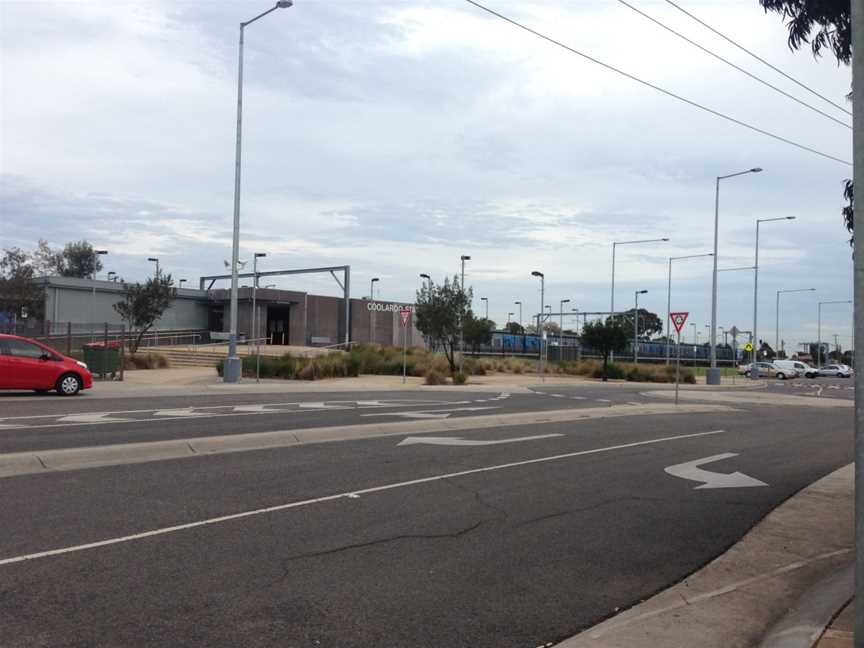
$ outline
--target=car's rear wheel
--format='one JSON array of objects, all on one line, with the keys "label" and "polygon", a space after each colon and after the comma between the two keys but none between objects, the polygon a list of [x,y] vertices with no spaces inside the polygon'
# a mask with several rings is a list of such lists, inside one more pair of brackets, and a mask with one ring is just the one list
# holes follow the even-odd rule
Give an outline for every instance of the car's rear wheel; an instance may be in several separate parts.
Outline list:
[{"label": "car's rear wheel", "polygon": [[780,372],[778,372],[775,377],[781,380],[785,380],[786,377],[784,373]]},{"label": "car's rear wheel", "polygon": [[81,380],[77,375],[69,373],[61,376],[56,385],[56,390],[60,395],[67,396],[74,396],[79,392],[82,386]]}]

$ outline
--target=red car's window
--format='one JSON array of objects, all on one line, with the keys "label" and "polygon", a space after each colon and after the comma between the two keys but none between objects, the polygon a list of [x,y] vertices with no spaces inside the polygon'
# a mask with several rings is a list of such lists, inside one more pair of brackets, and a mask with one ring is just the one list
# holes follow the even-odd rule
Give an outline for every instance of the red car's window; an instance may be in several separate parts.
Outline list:
[{"label": "red car's window", "polygon": [[8,355],[19,357],[38,358],[47,353],[44,349],[34,344],[21,340],[7,339],[5,345]]}]

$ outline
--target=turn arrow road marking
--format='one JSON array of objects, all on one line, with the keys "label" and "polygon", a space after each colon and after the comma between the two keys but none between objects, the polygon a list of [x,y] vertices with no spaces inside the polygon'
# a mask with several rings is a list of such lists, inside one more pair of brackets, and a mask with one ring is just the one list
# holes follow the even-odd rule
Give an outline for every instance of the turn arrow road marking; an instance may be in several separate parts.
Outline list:
[{"label": "turn arrow road marking", "polygon": [[704,483],[693,488],[697,489],[730,488],[768,486],[768,484],[739,472],[735,472],[730,474],[713,472],[701,469],[697,466],[737,456],[737,453],[723,453],[684,463],[667,467],[663,470],[672,476]]},{"label": "turn arrow road marking", "polygon": [[396,445],[401,446],[421,444],[453,446],[482,446],[504,444],[564,436],[562,434],[556,433],[496,440],[467,440],[460,437],[431,437],[427,436],[419,437],[408,437]]}]

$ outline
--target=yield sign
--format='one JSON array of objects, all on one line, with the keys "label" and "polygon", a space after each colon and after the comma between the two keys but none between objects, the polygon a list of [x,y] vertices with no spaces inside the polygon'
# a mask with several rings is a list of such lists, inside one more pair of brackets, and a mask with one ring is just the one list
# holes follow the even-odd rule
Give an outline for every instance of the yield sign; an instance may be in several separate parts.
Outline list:
[{"label": "yield sign", "polygon": [[400,314],[401,324],[402,327],[406,327],[410,318],[411,314],[411,310],[406,308],[407,309],[400,309],[399,314]]},{"label": "yield sign", "polygon": [[689,314],[689,312],[674,312],[669,315],[672,322],[675,327],[677,332],[680,333]]}]

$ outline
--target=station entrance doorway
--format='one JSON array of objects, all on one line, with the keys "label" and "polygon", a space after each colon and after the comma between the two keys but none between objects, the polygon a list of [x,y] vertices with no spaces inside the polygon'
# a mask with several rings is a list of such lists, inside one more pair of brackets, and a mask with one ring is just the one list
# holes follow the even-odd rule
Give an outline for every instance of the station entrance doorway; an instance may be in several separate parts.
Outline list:
[{"label": "station entrance doorway", "polygon": [[267,306],[267,329],[266,334],[269,344],[278,345],[289,345],[289,332],[290,306],[280,305]]}]

